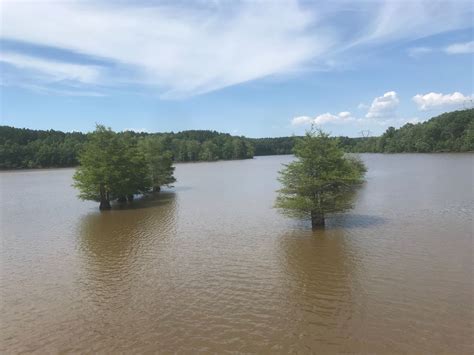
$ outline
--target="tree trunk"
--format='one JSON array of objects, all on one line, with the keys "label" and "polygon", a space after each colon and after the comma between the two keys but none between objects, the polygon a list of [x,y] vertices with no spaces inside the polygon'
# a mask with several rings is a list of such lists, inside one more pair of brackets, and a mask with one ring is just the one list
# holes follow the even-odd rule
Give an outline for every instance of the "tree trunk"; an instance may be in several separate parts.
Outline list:
[{"label": "tree trunk", "polygon": [[132,194],[128,195],[127,194],[127,198],[128,202],[132,202],[134,199],[134,195]]},{"label": "tree trunk", "polygon": [[160,192],[161,188],[160,186],[154,186],[153,188],[153,192]]},{"label": "tree trunk", "polygon": [[99,209],[102,210],[107,210],[111,209],[110,201],[109,200],[109,196],[108,192],[106,192],[104,187],[102,183],[100,186],[100,202]]},{"label": "tree trunk", "polygon": [[126,196],[120,196],[117,200],[119,201],[117,202],[123,203],[127,201],[127,200]]},{"label": "tree trunk", "polygon": [[317,229],[324,228],[325,224],[325,221],[324,214],[319,212],[312,211],[311,214],[312,229],[314,230]]}]

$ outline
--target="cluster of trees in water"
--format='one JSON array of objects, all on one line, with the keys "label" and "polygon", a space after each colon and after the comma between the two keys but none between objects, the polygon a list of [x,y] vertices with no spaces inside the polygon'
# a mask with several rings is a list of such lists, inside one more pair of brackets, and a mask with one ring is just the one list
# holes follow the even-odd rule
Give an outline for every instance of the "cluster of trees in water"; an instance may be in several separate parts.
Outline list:
[{"label": "cluster of trees in water", "polygon": [[[79,198],[100,202],[99,209],[104,210],[111,209],[111,201],[128,202],[133,200],[135,195],[159,192],[162,186],[169,186],[175,181],[172,154],[168,149],[166,136],[138,136],[131,133],[118,134],[99,124],[90,135],[79,155],[79,165],[73,177],[75,186],[79,191]],[[348,156],[328,134],[319,131],[310,131],[302,138],[297,139],[294,152],[297,159],[284,167],[280,174],[280,180],[282,187],[279,191],[275,206],[289,216],[311,219],[313,229],[324,226],[326,213],[340,212],[351,208],[355,189],[362,183],[366,169],[362,161],[352,156]]]},{"label": "cluster of trees in water", "polygon": [[171,152],[168,151],[164,137],[150,136],[141,137],[130,133],[118,134],[98,124],[95,131],[90,134],[87,141],[79,155],[79,166],[74,175],[75,186],[79,191],[79,197],[86,200],[100,201],[100,210],[111,208],[110,202],[116,200],[123,202],[133,200],[135,194],[142,194],[160,191],[161,186],[168,186],[176,181],[173,175],[174,170]]},{"label": "cluster of trees in water", "polygon": [[[443,114],[428,121],[416,124],[407,124],[398,129],[391,127],[380,137],[352,138],[346,137],[330,138],[337,140],[339,145],[344,151],[360,153],[367,152],[384,153],[407,152],[455,152],[474,151],[474,109],[467,109]],[[255,155],[269,155],[292,154],[298,137],[262,138],[255,139],[235,136],[213,131],[192,130],[175,133],[151,133],[121,132],[116,135],[131,136],[137,138],[150,137],[160,137],[174,162],[189,161],[208,161],[251,158]],[[16,128],[0,125],[0,169],[55,167],[77,166],[79,153],[91,134],[78,132],[66,133],[52,130],[46,131]]]}]

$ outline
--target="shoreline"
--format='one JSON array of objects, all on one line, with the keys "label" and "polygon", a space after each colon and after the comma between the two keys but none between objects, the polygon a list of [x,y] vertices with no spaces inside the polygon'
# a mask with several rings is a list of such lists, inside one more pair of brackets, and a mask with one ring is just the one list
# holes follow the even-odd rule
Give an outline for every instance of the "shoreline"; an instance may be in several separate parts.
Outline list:
[{"label": "shoreline", "polygon": [[[446,155],[450,154],[455,155],[473,155],[474,151],[467,152],[397,152],[393,153],[369,152],[345,152],[348,154],[360,154],[383,155],[413,155],[417,154],[424,155]],[[275,154],[271,155],[259,155],[252,158],[238,159],[221,160],[209,161],[194,161],[176,162],[172,165],[190,164],[203,163],[208,163],[229,162],[236,161],[251,160],[260,157],[283,156],[290,156],[293,154]],[[75,166],[63,167],[52,167],[30,168],[22,168],[0,169],[0,173],[16,172],[33,171],[38,171],[70,169],[76,169],[79,165]]]}]

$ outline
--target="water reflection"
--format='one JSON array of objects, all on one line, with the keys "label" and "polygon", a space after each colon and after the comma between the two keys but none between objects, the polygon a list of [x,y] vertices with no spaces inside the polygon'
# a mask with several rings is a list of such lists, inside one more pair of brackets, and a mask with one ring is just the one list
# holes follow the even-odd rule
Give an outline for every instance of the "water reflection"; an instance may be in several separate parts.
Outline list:
[{"label": "water reflection", "polygon": [[292,324],[288,327],[297,333],[300,341],[286,351],[308,351],[316,349],[323,351],[332,351],[344,349],[342,346],[350,335],[350,328],[348,324],[353,316],[353,297],[354,289],[357,285],[357,265],[354,261],[353,252],[345,242],[346,231],[333,227],[329,229],[311,232],[298,230],[286,233],[280,239],[280,251],[282,255],[282,267],[285,275],[284,280],[288,301],[292,306]]},{"label": "water reflection", "polygon": [[162,249],[167,243],[167,239],[171,238],[176,232],[176,195],[171,192],[165,192],[157,196],[146,197],[129,204],[115,205],[111,211],[91,213],[83,217],[78,224],[79,246],[83,256],[83,265],[87,280],[83,283],[92,287],[91,294],[107,297],[117,295],[120,291],[127,292],[131,289],[129,284],[140,272],[141,267],[146,264],[151,256],[148,251]]},{"label": "water reflection", "polygon": [[373,215],[356,214],[350,213],[335,215],[330,218],[328,225],[326,229],[342,229],[363,228],[367,228],[379,227],[386,223],[387,223],[387,219],[379,216]]}]

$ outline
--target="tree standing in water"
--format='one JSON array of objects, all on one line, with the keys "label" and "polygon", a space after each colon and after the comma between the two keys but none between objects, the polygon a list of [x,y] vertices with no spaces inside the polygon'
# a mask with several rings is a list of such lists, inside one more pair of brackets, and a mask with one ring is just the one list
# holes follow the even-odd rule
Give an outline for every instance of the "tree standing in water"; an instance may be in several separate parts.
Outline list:
[{"label": "tree standing in water", "polygon": [[149,173],[149,177],[151,182],[151,187],[153,192],[158,192],[161,190],[161,186],[169,186],[177,180],[173,177],[174,170],[172,157],[172,153],[166,149],[166,138],[160,137],[144,137],[139,142],[139,148],[145,158]]},{"label": "tree standing in water", "polygon": [[313,129],[295,143],[294,154],[298,160],[286,165],[280,173],[279,180],[283,186],[279,191],[275,206],[288,216],[300,218],[311,218],[313,230],[325,226],[325,216],[330,213],[341,212],[353,207],[351,203],[355,188],[363,182],[366,168],[362,161],[356,158],[346,156],[343,150],[339,148],[336,140],[330,138],[329,135],[320,130]]},{"label": "tree standing in water", "polygon": [[97,124],[96,130],[88,136],[88,140],[79,156],[80,165],[73,177],[75,182],[74,186],[79,189],[79,197],[85,200],[100,201],[99,210],[106,210],[111,208],[110,201],[117,200],[121,202],[133,200],[134,195],[146,193],[152,190],[159,191],[160,185],[168,185],[174,181],[172,163],[170,155],[152,144],[138,143],[138,139],[129,133],[115,133],[110,129]]}]

